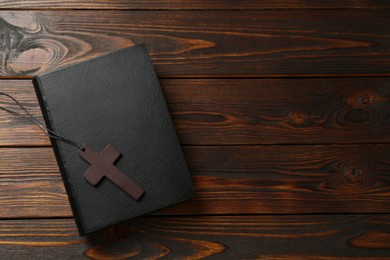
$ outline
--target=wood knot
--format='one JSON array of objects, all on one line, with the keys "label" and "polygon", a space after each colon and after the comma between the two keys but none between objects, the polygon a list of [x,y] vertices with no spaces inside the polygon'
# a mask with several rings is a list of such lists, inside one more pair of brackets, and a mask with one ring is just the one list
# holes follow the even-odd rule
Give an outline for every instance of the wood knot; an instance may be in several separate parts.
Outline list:
[{"label": "wood knot", "polygon": [[376,178],[372,174],[367,167],[361,166],[363,167],[355,166],[348,166],[342,165],[341,170],[343,174],[338,176],[338,182],[339,188],[341,188],[352,191],[353,190],[359,190],[363,191],[364,190],[373,188],[377,182]]},{"label": "wood knot", "polygon": [[373,103],[373,97],[371,96],[364,96],[362,95],[358,97],[358,101],[362,104],[366,104]]},{"label": "wood knot", "polygon": [[347,194],[363,192],[369,192],[374,188],[382,185],[372,172],[372,168],[369,164],[365,165],[361,163],[357,162],[352,164],[346,163],[336,164],[333,169],[335,170],[330,179],[324,183],[323,188],[327,190],[338,193]]},{"label": "wood knot", "polygon": [[347,169],[344,173],[345,177],[351,182],[359,181],[359,177],[362,175],[362,171],[360,169],[356,168],[351,168]]},{"label": "wood knot", "polygon": [[295,112],[291,112],[288,117],[287,122],[290,126],[301,128],[308,127],[321,124],[322,120],[321,118],[316,118],[309,115],[308,113],[299,111],[293,111]]},{"label": "wood knot", "polygon": [[292,113],[291,113],[290,117],[294,124],[304,124],[307,119],[308,116],[307,113],[303,112],[294,112]]},{"label": "wood knot", "polygon": [[354,93],[347,98],[347,103],[352,106],[355,107],[360,107],[369,106],[379,101],[380,101],[380,97],[375,93],[369,92],[357,92],[359,93]]},{"label": "wood knot", "polygon": [[352,173],[352,175],[356,177],[360,175],[361,174],[361,170],[354,168],[351,173]]},{"label": "wood knot", "polygon": [[10,52],[10,56],[7,62],[8,68],[17,73],[31,72],[39,69],[47,63],[50,59],[50,55],[48,51],[42,48],[31,48],[33,49],[28,49],[24,51],[18,52],[20,51],[14,51]]}]

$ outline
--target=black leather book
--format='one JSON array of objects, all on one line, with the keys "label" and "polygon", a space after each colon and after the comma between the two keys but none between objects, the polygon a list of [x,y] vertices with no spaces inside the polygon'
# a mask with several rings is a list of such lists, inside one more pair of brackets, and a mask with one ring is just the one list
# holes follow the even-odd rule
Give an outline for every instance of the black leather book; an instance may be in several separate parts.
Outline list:
[{"label": "black leather book", "polygon": [[35,77],[33,82],[47,127],[59,135],[79,144],[83,144],[82,150],[54,138],[50,138],[66,189],[79,232],[84,235],[140,215],[146,214],[188,199],[193,196],[192,181],[155,71],[144,45],[139,45],[113,52],[109,54]]}]

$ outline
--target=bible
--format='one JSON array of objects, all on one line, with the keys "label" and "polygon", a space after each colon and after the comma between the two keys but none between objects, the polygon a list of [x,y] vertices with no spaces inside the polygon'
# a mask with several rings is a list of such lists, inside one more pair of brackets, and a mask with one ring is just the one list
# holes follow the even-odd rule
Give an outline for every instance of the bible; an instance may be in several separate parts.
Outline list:
[{"label": "bible", "polygon": [[50,137],[51,142],[80,235],[84,235],[183,201],[192,198],[194,193],[192,182],[181,147],[154,68],[144,45],[143,44],[108,53],[108,54],[34,77],[33,82],[46,125],[50,132],[81,145],[70,145],[59,138]]}]

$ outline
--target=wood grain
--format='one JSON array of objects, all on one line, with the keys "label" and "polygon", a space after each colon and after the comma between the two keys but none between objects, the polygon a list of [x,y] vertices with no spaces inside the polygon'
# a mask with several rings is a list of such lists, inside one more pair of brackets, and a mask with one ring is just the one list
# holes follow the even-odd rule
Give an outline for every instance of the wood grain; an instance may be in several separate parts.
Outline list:
[{"label": "wood grain", "polygon": [[[185,79],[162,79],[161,84],[164,92],[182,144],[189,145],[266,144],[316,144],[339,143],[390,143],[390,137],[390,82],[390,78],[330,78],[326,79]],[[39,128],[24,119],[0,111],[0,146],[49,145],[49,140]],[[34,115],[42,120],[40,111],[31,82],[27,80],[1,80],[0,85],[0,92],[5,92],[14,96],[24,104]],[[0,102],[17,109],[4,98],[0,97]]]},{"label": "wood grain", "polygon": [[[49,145],[50,143],[49,138],[35,125],[23,118],[13,115],[2,110],[0,110],[0,145],[20,145],[24,146],[37,145]],[[33,85],[30,80],[15,80],[11,81],[5,80],[0,80],[0,91],[9,94],[15,98],[35,117],[42,122],[44,122],[35,93]],[[17,112],[24,114],[22,110],[12,101],[8,98],[0,95],[0,105]]]},{"label": "wood grain", "polygon": [[323,76],[390,75],[390,67],[385,65],[390,62],[390,16],[388,10],[318,10],[213,11],[194,12],[190,11],[107,11],[97,14],[89,11],[67,11],[38,11],[0,12],[0,75],[7,77],[19,77],[37,74],[63,66],[88,59],[107,52],[138,43],[145,42],[159,75],[163,77],[270,77]]},{"label": "wood grain", "polygon": [[[389,0],[304,1],[300,0],[253,1],[157,0],[144,1],[106,0],[47,0],[0,0],[0,18],[0,90],[15,95],[38,119],[42,118],[29,77],[92,58],[124,47],[145,42],[157,71],[194,180],[196,195],[194,199],[124,223],[86,237],[78,237],[59,171],[47,137],[34,126],[0,111],[0,259],[155,259],[159,258],[184,259],[389,259],[390,253],[390,138],[387,134],[390,129],[390,29]],[[0,105],[13,105],[0,97]]]},{"label": "wood grain", "polygon": [[199,259],[207,256],[213,259],[352,259],[388,259],[390,251],[390,246],[377,239],[370,239],[371,234],[375,233],[388,241],[390,237],[389,215],[369,216],[371,215],[301,216],[241,216],[237,217],[229,216],[199,217],[139,218],[84,238],[78,237],[73,219],[43,220],[12,220],[0,221],[0,252],[5,259],[20,259],[28,255],[30,259],[48,259],[48,256],[58,259],[83,259],[88,257],[94,259],[123,259],[133,257],[140,259],[158,259],[164,257],[170,259]]},{"label": "wood grain", "polygon": [[271,8],[273,9],[296,8],[334,8],[338,9],[347,8],[390,8],[390,3],[386,0],[370,0],[372,1],[356,0],[329,1],[315,0],[308,1],[296,0],[279,0],[275,1],[267,0],[258,1],[252,0],[228,1],[222,1],[214,0],[210,1],[202,0],[150,0],[146,1],[140,0],[134,0],[130,1],[122,0],[84,0],[80,1],[72,0],[51,0],[47,1],[29,0],[0,0],[0,9],[89,9],[120,9],[124,10],[131,9],[139,9],[144,10],[153,9],[172,9],[176,10],[181,9],[255,9]]},{"label": "wood grain", "polygon": [[181,142],[185,144],[219,145],[224,144],[316,144],[339,143],[389,143],[390,139],[390,78],[336,78],[332,79],[267,79],[191,80],[163,80],[162,84],[171,113],[179,133]]},{"label": "wood grain", "polygon": [[[220,146],[184,147],[196,190],[196,198],[155,213],[161,215],[184,214],[188,215],[209,214],[300,213],[388,213],[390,209],[389,195],[390,167],[389,145],[353,145],[349,146]],[[0,218],[59,217],[70,217],[71,213],[57,166],[51,148],[1,148],[0,154]]]}]

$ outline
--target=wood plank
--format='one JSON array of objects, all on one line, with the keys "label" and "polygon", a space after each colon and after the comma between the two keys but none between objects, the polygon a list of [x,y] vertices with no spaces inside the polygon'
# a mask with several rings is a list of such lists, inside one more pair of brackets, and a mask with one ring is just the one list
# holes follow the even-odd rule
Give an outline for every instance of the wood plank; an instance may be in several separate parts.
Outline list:
[{"label": "wood plank", "polygon": [[181,9],[260,9],[308,8],[333,8],[337,9],[348,8],[390,8],[390,3],[386,0],[370,0],[372,1],[358,0],[327,1],[319,0],[304,1],[298,0],[278,0],[274,1],[266,0],[261,1],[249,0],[232,1],[204,0],[147,0],[149,1],[137,0],[128,1],[126,0],[84,0],[80,1],[74,0],[51,0],[47,1],[29,0],[0,0],[0,8],[3,9],[87,9],[119,9],[123,10],[134,9],[140,10],[157,9],[172,9],[176,10]]},{"label": "wood plank", "polygon": [[[25,145],[25,146],[40,145],[50,145],[49,139],[40,128],[25,119],[8,113],[0,109],[0,146]],[[42,115],[31,80],[0,80],[0,92],[4,92],[14,97],[35,117],[42,122],[44,122]],[[22,110],[8,98],[0,95],[0,105],[24,114]]]},{"label": "wood plank", "polygon": [[389,215],[330,215],[294,216],[230,216],[198,217],[140,218],[111,228],[83,238],[79,237],[72,219],[44,220],[0,220],[0,251],[4,259],[22,259],[27,255],[35,259],[47,259],[47,256],[58,259],[77,259],[89,257],[95,259],[122,259],[132,257],[139,259],[156,259],[164,256],[169,259],[198,259],[206,257],[213,257],[217,259],[352,259],[388,259],[390,252],[389,242],[390,236],[390,220]]},{"label": "wood plank", "polygon": [[[162,79],[161,83],[182,144],[187,145],[256,144],[307,144],[346,143],[390,143],[390,117],[390,78],[322,78],[315,79]],[[0,146],[31,145],[49,145],[49,140],[39,128],[24,119],[0,111]],[[31,82],[27,80],[0,80],[0,92],[6,92],[18,98],[34,115],[42,120],[40,111]],[[0,97],[0,103],[7,100]]]},{"label": "wood plank", "polygon": [[[390,160],[389,145],[358,145],[336,146],[214,146],[184,147],[197,194],[194,199],[155,213],[159,215],[183,214],[187,215],[210,214],[231,214],[282,213],[296,214],[301,213],[388,213],[390,209],[390,202],[388,198],[390,194]],[[70,217],[71,213],[52,150],[48,148],[1,148],[0,154],[0,218],[59,217]]]},{"label": "wood plank", "polygon": [[87,11],[41,11],[0,12],[0,66],[0,75],[11,77],[33,75],[94,57],[101,54],[137,43],[145,42],[159,75],[163,77],[239,77],[322,76],[390,75],[390,28],[390,16],[388,10],[348,10],[313,10],[211,11],[194,12],[190,11],[171,12],[167,11],[107,11],[98,13]]},{"label": "wood plank", "polygon": [[195,144],[209,145],[234,144],[316,144],[339,143],[373,143],[390,142],[390,78],[337,78],[327,79],[278,79],[180,80],[163,80],[162,85],[167,98],[168,104],[182,143],[190,145]]}]

